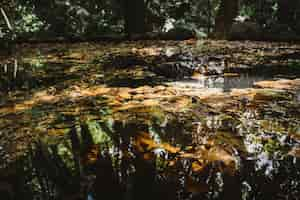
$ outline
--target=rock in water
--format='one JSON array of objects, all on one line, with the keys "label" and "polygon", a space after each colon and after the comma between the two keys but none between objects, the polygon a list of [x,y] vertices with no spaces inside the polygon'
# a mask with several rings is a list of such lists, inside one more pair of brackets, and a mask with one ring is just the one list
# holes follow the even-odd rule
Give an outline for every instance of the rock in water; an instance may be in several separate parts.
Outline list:
[{"label": "rock in water", "polygon": [[166,77],[175,79],[179,79],[192,76],[195,72],[199,72],[200,63],[203,61],[195,58],[192,53],[188,51],[189,52],[184,52],[176,53],[169,55],[161,55],[162,58],[163,56],[163,60],[159,63],[155,63],[151,70],[155,73]]},{"label": "rock in water", "polygon": [[172,40],[184,40],[194,38],[196,37],[196,35],[194,31],[189,29],[183,28],[178,28],[180,27],[171,29],[163,35],[163,39]]},{"label": "rock in water", "polygon": [[186,77],[192,76],[195,71],[197,71],[197,64],[191,61],[185,61],[187,62],[181,61],[177,62],[169,62],[163,63],[152,68],[154,72],[155,73],[159,75],[165,76],[165,77],[178,79]]},{"label": "rock in water", "polygon": [[190,77],[197,73],[204,75],[219,75],[223,73],[224,69],[223,60],[215,57],[204,57],[194,56],[191,51],[185,52],[175,53],[170,56],[163,55],[160,57],[164,57],[163,61],[159,63],[154,63],[152,68],[150,68],[154,73],[170,78],[177,79],[181,79],[186,77]]}]

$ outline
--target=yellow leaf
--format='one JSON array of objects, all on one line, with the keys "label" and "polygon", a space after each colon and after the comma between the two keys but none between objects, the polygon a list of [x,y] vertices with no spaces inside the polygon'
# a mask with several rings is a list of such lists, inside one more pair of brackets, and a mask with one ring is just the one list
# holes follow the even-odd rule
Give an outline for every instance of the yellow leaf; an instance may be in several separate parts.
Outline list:
[{"label": "yellow leaf", "polygon": [[170,153],[174,153],[174,154],[179,152],[180,150],[180,148],[179,147],[175,147],[167,143],[164,143],[159,146],[164,149]]},{"label": "yellow leaf", "polygon": [[192,164],[192,171],[195,172],[201,172],[203,170],[204,166],[199,163],[198,161],[194,161]]}]

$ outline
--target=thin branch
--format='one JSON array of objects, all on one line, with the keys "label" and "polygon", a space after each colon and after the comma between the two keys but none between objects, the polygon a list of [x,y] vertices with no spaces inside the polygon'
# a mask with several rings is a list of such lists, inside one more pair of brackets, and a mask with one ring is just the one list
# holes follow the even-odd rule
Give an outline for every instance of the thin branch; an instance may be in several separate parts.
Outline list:
[{"label": "thin branch", "polygon": [[8,27],[12,32],[13,28],[5,12],[3,8],[0,8],[0,10],[3,16]]}]

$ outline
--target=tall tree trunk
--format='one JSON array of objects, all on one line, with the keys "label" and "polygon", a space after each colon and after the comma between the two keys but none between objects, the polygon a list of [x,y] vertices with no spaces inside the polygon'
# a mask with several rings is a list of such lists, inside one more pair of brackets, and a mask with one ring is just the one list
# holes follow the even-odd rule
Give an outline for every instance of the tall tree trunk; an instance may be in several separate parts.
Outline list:
[{"label": "tall tree trunk", "polygon": [[207,19],[208,17],[207,26],[207,34],[210,35],[212,26],[211,26],[213,22],[212,19],[212,7],[211,0],[207,0]]},{"label": "tall tree trunk", "polygon": [[225,39],[227,38],[232,26],[234,19],[238,14],[239,0],[221,0],[220,4],[215,21],[215,36],[220,39]]},{"label": "tall tree trunk", "polygon": [[[35,14],[37,14],[39,18],[46,22],[49,26],[48,32],[49,31],[50,32],[52,36],[65,36],[67,32],[67,28],[71,26],[67,23],[68,15],[68,11],[67,13],[68,8],[64,4],[60,4],[53,0],[42,1],[38,0],[32,0],[33,2]],[[53,10],[50,13],[49,10]]]},{"label": "tall tree trunk", "polygon": [[146,29],[145,16],[146,7],[145,2],[144,0],[123,0],[124,15],[125,23],[125,32],[130,36],[134,34],[140,34],[145,33]]},{"label": "tall tree trunk", "polygon": [[277,17],[278,21],[280,24],[284,24],[288,25],[292,27],[296,22],[295,16],[296,17],[297,6],[299,5],[298,0],[278,0],[278,6]]}]

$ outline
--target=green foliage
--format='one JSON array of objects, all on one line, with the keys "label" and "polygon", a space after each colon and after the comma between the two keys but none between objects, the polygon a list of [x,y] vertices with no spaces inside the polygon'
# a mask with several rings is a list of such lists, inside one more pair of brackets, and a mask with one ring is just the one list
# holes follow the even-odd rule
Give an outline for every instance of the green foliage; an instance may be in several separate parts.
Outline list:
[{"label": "green foliage", "polygon": [[[77,0],[51,0],[47,1],[29,0],[17,0],[8,2],[3,4],[15,29],[13,33],[6,27],[1,15],[0,20],[0,38],[6,39],[13,38],[15,33],[19,37],[31,38],[44,36],[49,37],[57,36],[70,37],[76,37],[97,36],[105,34],[118,33],[124,32],[124,5],[122,0],[93,0],[89,1]],[[205,37],[214,31],[216,13],[219,7],[220,0],[186,0],[182,1],[176,0],[146,0],[146,5],[145,18],[147,30],[156,32],[169,30],[172,28],[183,28],[195,31],[201,37]],[[239,16],[256,22],[265,28],[272,28],[273,25],[278,23],[278,14],[280,10],[280,0],[241,0]],[[298,25],[300,9],[294,9],[293,20],[288,26],[292,29],[299,32],[300,28],[299,23]]]},{"label": "green foliage", "polygon": [[21,35],[25,35],[35,33],[41,31],[44,26],[44,22],[40,20],[38,16],[35,14],[31,8],[20,5],[16,8],[16,10],[18,14],[17,18],[15,22],[15,30],[17,34]]}]

